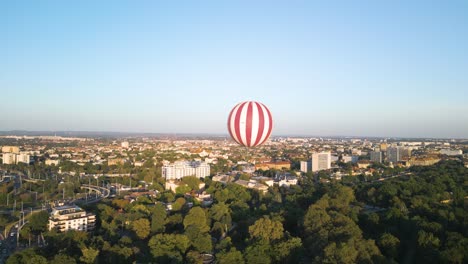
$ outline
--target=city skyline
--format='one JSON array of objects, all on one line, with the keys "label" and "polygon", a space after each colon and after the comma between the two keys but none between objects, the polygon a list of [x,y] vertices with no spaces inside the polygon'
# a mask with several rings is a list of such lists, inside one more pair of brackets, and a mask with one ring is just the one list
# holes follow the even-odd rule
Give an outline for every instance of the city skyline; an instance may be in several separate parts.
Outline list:
[{"label": "city skyline", "polygon": [[215,1],[167,3],[142,2],[138,3],[95,2],[66,3],[43,1],[36,3],[0,2],[0,28],[3,40],[0,45],[0,88],[3,101],[0,105],[0,131],[18,130],[41,131],[98,131],[150,133],[200,133],[228,135],[226,124],[230,109],[242,101],[253,100],[261,102],[270,108],[274,121],[272,135],[357,136],[370,137],[468,138],[468,107],[466,100],[468,81],[468,54],[465,48],[468,44],[468,3],[463,1],[446,3],[417,1],[411,2],[374,3],[370,1],[323,3],[296,2],[292,3],[249,2],[221,3]]}]

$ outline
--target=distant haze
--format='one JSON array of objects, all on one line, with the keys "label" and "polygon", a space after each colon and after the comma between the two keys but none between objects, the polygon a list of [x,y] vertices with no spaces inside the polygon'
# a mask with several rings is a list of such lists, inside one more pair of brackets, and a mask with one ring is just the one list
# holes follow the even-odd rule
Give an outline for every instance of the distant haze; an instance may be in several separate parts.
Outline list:
[{"label": "distant haze", "polygon": [[274,119],[273,135],[296,134],[301,135],[468,138],[468,1],[336,1],[209,1],[130,1],[126,2],[104,1],[1,1],[0,6],[0,124],[0,131],[14,130],[67,131],[108,131],[166,133],[194,133],[227,134],[226,124],[229,111],[238,102],[252,100],[262,102],[270,108]]}]

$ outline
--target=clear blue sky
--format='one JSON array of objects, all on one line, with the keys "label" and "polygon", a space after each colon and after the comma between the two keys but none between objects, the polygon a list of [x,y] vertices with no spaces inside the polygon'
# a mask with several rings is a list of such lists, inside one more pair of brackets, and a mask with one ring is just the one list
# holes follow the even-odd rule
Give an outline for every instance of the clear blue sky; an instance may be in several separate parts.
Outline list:
[{"label": "clear blue sky", "polygon": [[275,123],[273,134],[435,137],[468,137],[468,1],[166,1],[11,1],[0,1],[0,130],[70,130],[181,133],[227,133],[226,122],[230,109],[241,100],[258,100],[271,108]]}]

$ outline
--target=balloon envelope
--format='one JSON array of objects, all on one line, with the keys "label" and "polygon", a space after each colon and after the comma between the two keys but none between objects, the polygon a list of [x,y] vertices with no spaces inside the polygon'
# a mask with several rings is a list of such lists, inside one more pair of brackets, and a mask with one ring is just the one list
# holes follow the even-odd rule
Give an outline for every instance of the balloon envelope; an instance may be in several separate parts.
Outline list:
[{"label": "balloon envelope", "polygon": [[262,103],[251,101],[246,101],[238,104],[232,109],[229,115],[227,124],[229,132],[233,140],[242,145],[249,147],[257,146],[263,144],[269,137],[271,133],[273,124],[272,116],[270,110]]}]

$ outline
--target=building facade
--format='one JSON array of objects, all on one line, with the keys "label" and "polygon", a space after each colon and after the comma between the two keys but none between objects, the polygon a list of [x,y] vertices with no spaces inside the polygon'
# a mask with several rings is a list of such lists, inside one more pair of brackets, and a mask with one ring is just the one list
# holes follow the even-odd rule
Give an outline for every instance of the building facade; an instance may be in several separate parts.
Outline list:
[{"label": "building facade", "polygon": [[396,163],[401,160],[400,153],[400,148],[398,147],[392,147],[387,149],[387,159],[389,162]]},{"label": "building facade", "polygon": [[56,229],[61,232],[65,232],[69,230],[88,231],[94,229],[95,225],[96,218],[94,214],[87,212],[81,208],[75,205],[71,205],[67,206],[63,206],[54,208],[50,214],[49,221],[48,230]]},{"label": "building facade", "polygon": [[16,164],[16,157],[17,155],[13,153],[3,153],[2,157],[3,159],[3,164]]},{"label": "building facade", "polygon": [[371,162],[382,163],[382,152],[378,151],[371,151],[370,154],[370,158]]},{"label": "building facade", "polygon": [[21,153],[16,156],[16,162],[19,163],[21,162],[22,163],[30,164],[31,160],[31,158],[29,154],[27,153]]},{"label": "building facade", "polygon": [[162,176],[167,180],[176,179],[180,179],[187,176],[195,176],[199,178],[203,178],[210,175],[210,167],[208,163],[197,161],[178,161],[172,164],[164,165],[162,168]]},{"label": "building facade", "polygon": [[310,171],[311,171],[312,167],[312,164],[310,160],[306,161],[301,161],[300,164],[300,171],[306,173]]},{"label": "building facade", "polygon": [[322,170],[327,170],[331,168],[331,153],[329,152],[321,152],[319,153],[314,153],[312,154],[311,165],[311,170],[314,172]]},{"label": "building facade", "polygon": [[12,153],[19,154],[19,151],[20,153],[19,147],[15,146],[3,146],[2,148],[2,152],[5,153]]}]

